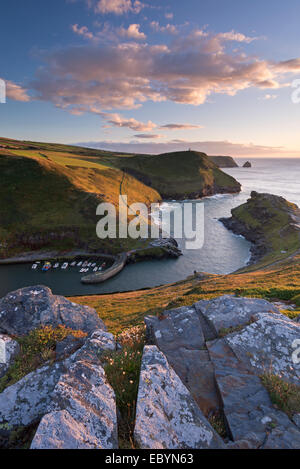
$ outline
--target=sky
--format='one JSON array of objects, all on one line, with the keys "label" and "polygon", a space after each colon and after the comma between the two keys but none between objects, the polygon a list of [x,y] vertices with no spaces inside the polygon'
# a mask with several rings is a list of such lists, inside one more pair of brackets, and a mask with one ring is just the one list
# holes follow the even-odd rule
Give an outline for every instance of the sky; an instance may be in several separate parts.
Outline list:
[{"label": "sky", "polygon": [[6,86],[6,103],[0,104],[0,136],[28,140],[67,143],[81,143],[105,149],[153,153],[190,148],[212,154],[227,154],[236,157],[275,156],[300,157],[300,30],[299,26],[300,0],[258,0],[244,2],[236,0],[50,0],[8,0],[2,0],[0,20],[0,82]]}]

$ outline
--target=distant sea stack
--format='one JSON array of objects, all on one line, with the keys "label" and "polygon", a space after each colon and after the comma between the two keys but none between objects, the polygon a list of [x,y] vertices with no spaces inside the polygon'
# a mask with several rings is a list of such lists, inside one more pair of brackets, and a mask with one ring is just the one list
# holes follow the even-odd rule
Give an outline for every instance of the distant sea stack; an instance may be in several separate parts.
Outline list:
[{"label": "distant sea stack", "polygon": [[238,167],[238,165],[235,161],[231,156],[208,156],[208,158],[220,168],[227,168]]},{"label": "distant sea stack", "polygon": [[251,168],[252,166],[251,162],[248,161],[244,163],[243,168]]}]

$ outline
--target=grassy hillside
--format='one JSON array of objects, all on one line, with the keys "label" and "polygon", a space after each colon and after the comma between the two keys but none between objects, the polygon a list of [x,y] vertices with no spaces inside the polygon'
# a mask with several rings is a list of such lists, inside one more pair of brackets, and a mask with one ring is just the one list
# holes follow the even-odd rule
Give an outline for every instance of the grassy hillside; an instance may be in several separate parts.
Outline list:
[{"label": "grassy hillside", "polygon": [[[0,234],[1,238],[0,257],[7,257],[21,252],[39,249],[56,249],[61,250],[78,248],[89,249],[101,249],[112,252],[133,248],[129,240],[125,240],[113,242],[109,240],[99,240],[96,236],[95,228],[98,220],[96,216],[96,207],[100,202],[105,201],[118,205],[121,184],[124,183],[124,175],[119,169],[80,159],[65,153],[46,151],[42,154],[31,150],[12,150],[0,150]],[[126,190],[129,204],[139,199],[148,204],[161,199],[159,194],[127,174],[126,179]]]},{"label": "grassy hillside", "polygon": [[116,164],[123,170],[133,175],[138,179],[157,190],[161,194],[162,198],[169,199],[180,199],[201,197],[217,193],[236,192],[240,191],[240,184],[232,177],[224,173],[203,153],[192,151],[185,151],[155,155],[137,155],[134,157],[128,157],[118,158]]},{"label": "grassy hillside", "polygon": [[237,192],[241,187],[235,180],[218,169],[204,154],[195,152],[181,152],[155,156],[123,154],[59,144],[32,142],[26,142],[0,138],[0,257],[4,258],[19,253],[32,250],[47,249],[61,250],[78,248],[103,250],[113,252],[131,249],[145,243],[129,240],[99,240],[96,236],[95,229],[98,219],[95,214],[97,205],[103,201],[112,203],[118,208],[119,194],[128,195],[128,204],[135,202],[143,202],[149,205],[166,197],[179,198],[196,197],[221,192]]}]

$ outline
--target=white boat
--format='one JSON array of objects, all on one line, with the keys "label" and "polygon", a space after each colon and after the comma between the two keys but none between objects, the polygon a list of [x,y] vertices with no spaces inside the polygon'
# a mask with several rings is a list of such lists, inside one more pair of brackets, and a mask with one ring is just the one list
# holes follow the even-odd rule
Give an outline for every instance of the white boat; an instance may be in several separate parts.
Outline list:
[{"label": "white boat", "polygon": [[72,268],[73,267],[76,266],[76,261],[75,261],[70,264]]},{"label": "white boat", "polygon": [[64,270],[67,269],[68,265],[69,265],[68,262],[65,262],[62,266],[61,268]]},{"label": "white boat", "polygon": [[92,263],[91,266],[91,267],[95,267],[96,265],[96,263]]},{"label": "white boat", "polygon": [[81,268],[79,272],[81,273],[85,272],[85,269],[83,268]]},{"label": "white boat", "polygon": [[97,269],[100,271],[102,271],[102,266],[101,266]]},{"label": "white boat", "polygon": [[91,267],[91,263],[90,261],[87,265],[87,267]]},{"label": "white boat", "polygon": [[82,261],[81,261],[77,263],[77,266],[80,267],[82,265]]},{"label": "white boat", "polygon": [[55,263],[53,267],[55,269],[59,267],[59,263]]},{"label": "white boat", "polygon": [[93,271],[96,272],[98,269],[98,267],[94,267]]},{"label": "white boat", "polygon": [[36,263],[32,265],[32,269],[35,270],[36,270],[36,269],[38,266],[38,264]]}]

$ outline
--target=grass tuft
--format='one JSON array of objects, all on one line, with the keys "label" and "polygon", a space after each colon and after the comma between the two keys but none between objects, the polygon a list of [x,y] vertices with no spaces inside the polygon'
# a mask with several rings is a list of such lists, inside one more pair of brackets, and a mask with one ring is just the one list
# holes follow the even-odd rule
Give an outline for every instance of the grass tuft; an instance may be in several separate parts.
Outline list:
[{"label": "grass tuft", "polygon": [[300,387],[295,384],[288,383],[284,381],[277,375],[271,373],[267,373],[263,375],[262,374],[261,379],[263,384],[269,392],[272,403],[281,410],[285,412],[291,419],[294,414],[300,413]]},{"label": "grass tuft", "polygon": [[119,442],[120,449],[131,449],[135,448],[135,444],[133,436],[138,389],[142,355],[145,342],[145,326],[138,326],[125,331],[117,337],[122,349],[118,351],[108,352],[101,355],[101,360],[105,361],[104,367],[108,380],[115,392],[118,412]]},{"label": "grass tuft", "polygon": [[54,362],[56,357],[55,350],[57,342],[64,340],[68,335],[72,335],[77,338],[87,337],[87,334],[81,331],[76,331],[59,324],[58,328],[53,328],[50,326],[41,327],[30,332],[28,335],[14,338],[19,344],[21,349],[13,364],[10,367],[5,375],[0,380],[0,393],[7,387],[15,383],[29,373],[40,367],[47,362]]}]

